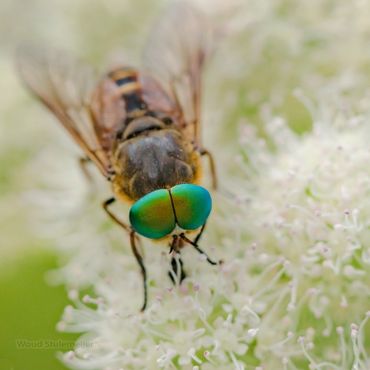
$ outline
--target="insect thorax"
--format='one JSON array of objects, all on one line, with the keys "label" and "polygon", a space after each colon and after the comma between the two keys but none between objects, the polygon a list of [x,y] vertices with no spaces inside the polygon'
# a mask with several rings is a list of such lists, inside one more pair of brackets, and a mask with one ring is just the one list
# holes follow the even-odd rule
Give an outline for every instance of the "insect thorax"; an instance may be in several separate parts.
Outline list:
[{"label": "insect thorax", "polygon": [[198,164],[199,154],[195,152],[191,145],[183,140],[181,133],[177,130],[173,128],[164,128],[157,120],[150,117],[143,117],[136,121],[134,127],[131,123],[131,129],[124,133],[124,137],[117,145],[114,152],[114,168],[116,175],[114,181],[114,189],[117,195],[121,195],[126,196],[132,200],[136,200],[148,193],[161,188],[169,188],[177,184],[184,183],[191,183],[195,182],[198,176]]}]

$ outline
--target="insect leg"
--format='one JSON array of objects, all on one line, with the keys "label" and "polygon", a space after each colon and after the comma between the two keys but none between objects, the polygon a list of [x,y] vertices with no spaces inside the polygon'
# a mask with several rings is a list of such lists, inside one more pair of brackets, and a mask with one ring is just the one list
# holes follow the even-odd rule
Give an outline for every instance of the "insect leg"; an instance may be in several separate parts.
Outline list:
[{"label": "insect leg", "polygon": [[[175,277],[178,277],[180,285],[185,278],[186,278],[186,274],[183,268],[183,262],[178,251],[177,253],[176,251],[177,257],[173,256],[171,259],[171,268],[173,273],[172,274],[169,270],[168,274],[173,284],[176,285],[177,283]],[[179,269],[180,267],[180,271],[178,271]]]},{"label": "insect leg", "polygon": [[[181,284],[184,279],[186,278],[186,274],[183,268],[183,262],[180,256],[180,252],[178,250],[178,245],[177,244],[179,240],[178,239],[177,235],[175,235],[174,234],[172,243],[170,245],[170,253],[173,253],[171,260],[171,270],[167,272],[173,284],[175,285],[179,283]],[[180,268],[180,273],[179,271]]]},{"label": "insect leg", "polygon": [[210,168],[212,179],[212,186],[214,190],[216,190],[218,186],[217,176],[216,172],[216,168],[214,160],[212,155],[209,151],[205,149],[201,149],[200,152],[201,156],[205,156],[204,155],[208,157]]},{"label": "insect leg", "polygon": [[109,209],[109,206],[115,202],[117,200],[113,197],[112,197],[103,202],[102,205],[103,208],[112,220],[114,221],[128,232],[131,232],[131,228],[126,224],[116,217],[114,213]]},{"label": "insect leg", "polygon": [[206,225],[206,223],[204,223],[201,228],[199,232],[193,241],[194,244],[198,245],[198,243],[205,229]]},{"label": "insect leg", "polygon": [[116,216],[109,208],[110,205],[115,202],[116,198],[112,197],[103,202],[103,206],[104,210],[108,213],[109,217],[124,229],[130,234],[130,241],[132,252],[134,255],[138,264],[139,264],[141,270],[141,274],[143,278],[144,294],[144,302],[142,308],[141,306],[141,311],[144,311],[146,307],[148,294],[147,290],[146,277],[146,271],[143,258],[136,246],[136,241],[138,239],[134,230],[119,219]]},{"label": "insect leg", "polygon": [[147,304],[147,277],[146,270],[143,259],[142,255],[141,255],[136,246],[135,240],[136,238],[135,231],[131,229],[130,236],[130,240],[132,251],[141,269],[141,272],[143,280],[144,301],[141,310],[142,313],[146,308]]},{"label": "insect leg", "polygon": [[188,238],[183,234],[184,233],[180,234],[181,239],[182,239],[186,242],[193,246],[198,252],[206,257],[207,262],[213,265],[221,264],[221,261],[217,262],[216,262],[209,258],[209,257],[198,245]]},{"label": "insect leg", "polygon": [[142,276],[143,280],[144,300],[143,305],[141,311],[145,310],[147,303],[147,281],[146,283],[147,278],[146,269],[144,263],[143,258],[136,245],[136,240],[138,240],[135,231],[131,229],[131,228],[116,217],[113,212],[109,210],[109,206],[117,200],[113,197],[108,199],[102,204],[103,208],[110,217],[114,221],[128,232],[129,232],[132,251],[141,269]]},{"label": "insect leg", "polygon": [[87,165],[92,161],[87,157],[80,157],[79,160],[79,164],[84,176],[88,182],[92,182],[93,179],[90,172],[88,170]]}]

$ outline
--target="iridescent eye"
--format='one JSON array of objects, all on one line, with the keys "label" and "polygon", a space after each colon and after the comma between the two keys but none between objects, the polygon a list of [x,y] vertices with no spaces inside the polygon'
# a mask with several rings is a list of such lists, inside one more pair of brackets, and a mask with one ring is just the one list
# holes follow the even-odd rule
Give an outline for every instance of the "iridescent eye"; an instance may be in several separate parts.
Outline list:
[{"label": "iridescent eye", "polygon": [[182,184],[174,186],[171,190],[171,194],[173,201],[178,225],[185,230],[193,230],[198,228],[205,223],[211,211],[212,205],[211,197],[208,191],[204,188],[200,186],[192,184]]},{"label": "iridescent eye", "polygon": [[151,192],[140,199],[131,207],[129,216],[130,222],[135,231],[141,235],[153,239],[159,239],[171,233],[176,226],[169,190],[162,189]]}]

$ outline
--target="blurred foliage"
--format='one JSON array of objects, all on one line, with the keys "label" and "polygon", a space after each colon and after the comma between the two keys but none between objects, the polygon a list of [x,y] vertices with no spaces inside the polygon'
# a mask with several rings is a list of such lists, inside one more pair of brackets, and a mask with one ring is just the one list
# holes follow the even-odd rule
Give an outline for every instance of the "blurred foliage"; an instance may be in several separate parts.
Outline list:
[{"label": "blurred foliage", "polygon": [[62,369],[64,368],[56,357],[56,352],[71,350],[76,336],[56,332],[55,327],[68,301],[63,287],[51,287],[47,285],[44,278],[45,272],[56,267],[56,257],[49,252],[39,250],[37,246],[33,246],[39,252],[28,252],[21,256],[14,262],[6,266],[2,265],[0,273],[0,289],[2,297],[2,302],[0,306],[0,370],[33,370],[37,369],[44,370]]}]

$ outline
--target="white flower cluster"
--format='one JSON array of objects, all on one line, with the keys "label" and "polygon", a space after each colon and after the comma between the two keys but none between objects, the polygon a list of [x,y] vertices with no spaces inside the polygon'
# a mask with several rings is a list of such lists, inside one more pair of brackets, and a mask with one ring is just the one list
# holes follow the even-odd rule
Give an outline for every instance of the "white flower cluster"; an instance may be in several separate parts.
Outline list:
[{"label": "white flower cluster", "polygon": [[[146,243],[146,258],[150,279],[150,303],[146,313],[137,312],[142,298],[140,277],[134,259],[113,248],[101,239],[98,244],[84,246],[64,271],[70,282],[79,278],[76,271],[94,281],[94,298],[88,295],[81,297],[76,289],[69,292],[74,306],[67,307],[63,319],[59,325],[61,329],[76,332],[86,332],[76,345],[76,351],[65,354],[64,361],[72,367],[79,369],[255,369],[369,369],[370,324],[366,324],[370,316],[370,171],[370,149],[367,144],[370,130],[366,125],[368,121],[359,119],[347,127],[336,127],[330,124],[315,123],[312,133],[301,137],[291,132],[282,119],[276,118],[268,126],[269,135],[275,138],[273,152],[268,148],[265,141],[258,139],[250,125],[242,127],[241,138],[249,164],[242,158],[240,164],[249,170],[248,182],[242,187],[243,178],[237,180],[241,191],[237,198],[220,195],[215,197],[216,208],[214,217],[202,246],[211,254],[223,258],[225,262],[220,268],[211,267],[190,248],[184,250],[183,257],[188,277],[182,285],[173,287],[167,275],[169,263],[168,253],[151,244]],[[122,238],[122,244],[128,244],[127,239]]]},{"label": "white flower cluster", "polygon": [[[370,174],[367,168],[370,158],[368,117],[358,118],[346,127],[336,127],[331,123],[315,122],[311,133],[304,136],[294,135],[281,118],[271,120],[267,129],[274,139],[274,151],[266,150],[266,142],[257,138],[251,129],[246,128],[243,134],[246,145],[246,152],[256,173],[249,180],[250,192],[244,215],[245,224],[242,228],[252,239],[252,245],[246,250],[249,282],[255,292],[255,304],[264,308],[256,348],[267,369],[272,369],[277,357],[289,368],[298,363],[297,368],[305,368],[298,358],[304,355],[312,368],[343,369],[367,369],[370,365],[368,357],[370,326],[365,325],[370,315],[370,247],[369,243],[370,207]],[[276,343],[279,337],[283,342]],[[276,356],[271,356],[270,349]]]}]

